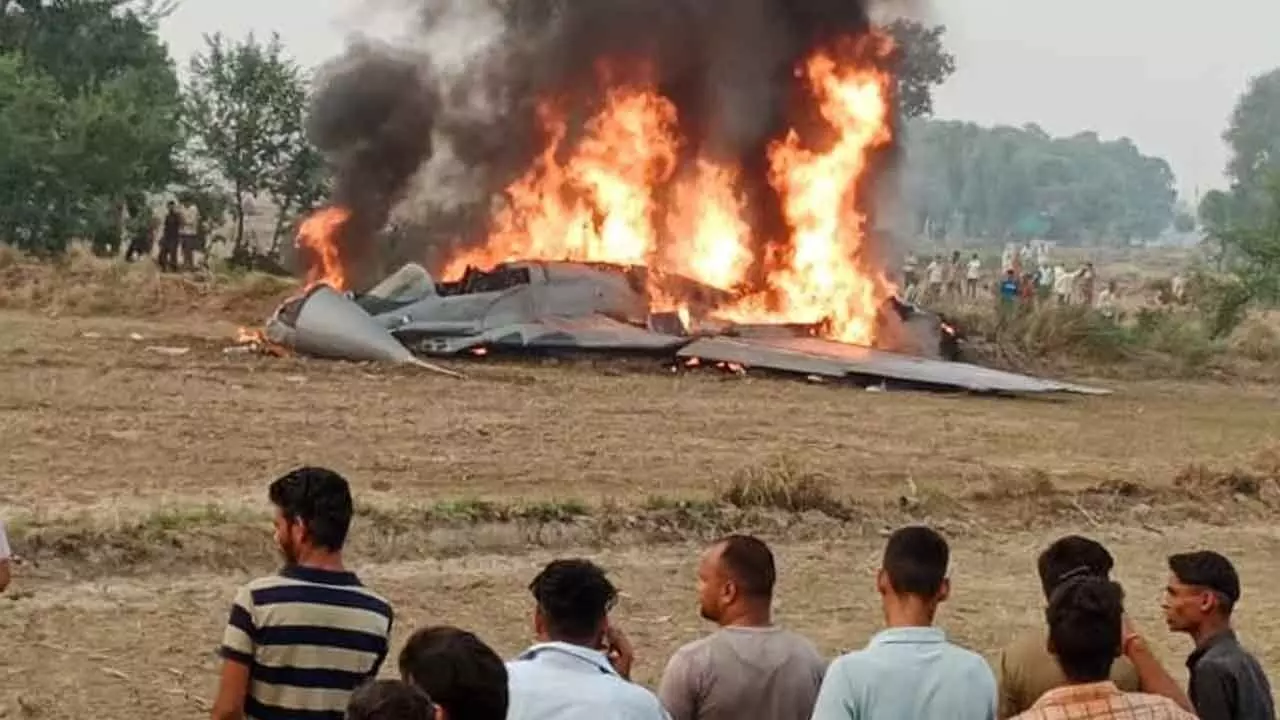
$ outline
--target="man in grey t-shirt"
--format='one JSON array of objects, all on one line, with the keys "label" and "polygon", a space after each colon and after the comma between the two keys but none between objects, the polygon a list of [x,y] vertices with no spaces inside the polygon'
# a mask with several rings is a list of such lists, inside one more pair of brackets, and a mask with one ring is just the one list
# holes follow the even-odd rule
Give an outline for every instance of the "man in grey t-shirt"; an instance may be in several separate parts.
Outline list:
[{"label": "man in grey t-shirt", "polygon": [[772,596],[776,575],[773,555],[765,543],[750,536],[731,535],[710,546],[704,553],[698,571],[698,591],[702,617],[719,624],[719,630],[678,650],[669,661],[657,693],[674,720],[738,720],[747,717],[757,720],[809,720],[827,665],[813,644],[804,637],[771,625]]}]

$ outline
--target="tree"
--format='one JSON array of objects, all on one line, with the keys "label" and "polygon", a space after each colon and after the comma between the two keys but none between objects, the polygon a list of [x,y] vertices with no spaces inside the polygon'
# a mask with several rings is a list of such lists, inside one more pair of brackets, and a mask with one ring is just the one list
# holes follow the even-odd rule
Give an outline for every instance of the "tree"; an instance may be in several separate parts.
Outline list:
[{"label": "tree", "polygon": [[279,36],[274,34],[266,44],[259,43],[252,34],[239,43],[228,42],[221,34],[206,37],[206,51],[190,59],[190,81],[185,94],[185,119],[191,138],[190,154],[203,173],[215,175],[232,195],[229,205],[236,223],[234,238],[235,253],[243,253],[245,238],[244,197],[268,192],[279,207],[276,240],[287,214],[303,206],[313,206],[323,194],[323,164],[304,136],[303,115],[307,90],[305,78],[297,63],[286,56]]},{"label": "tree", "polygon": [[96,237],[113,249],[119,242],[120,210],[128,199],[162,187],[175,176],[174,152],[179,140],[178,85],[173,66],[156,32],[156,24],[169,8],[154,3],[123,0],[0,0],[0,91],[5,97],[0,106],[0,167],[0,237],[35,252],[60,252],[73,237]]},{"label": "tree", "polygon": [[1253,79],[1235,107],[1228,127],[1223,136],[1231,151],[1231,155],[1227,171],[1234,185],[1248,191],[1259,190],[1264,206],[1269,200],[1267,196],[1269,178],[1280,171],[1280,67]]},{"label": "tree", "polygon": [[912,20],[898,19],[886,27],[895,42],[894,64],[898,85],[898,99],[900,111],[905,118],[927,117],[933,114],[932,89],[943,83],[955,72],[955,57],[945,50],[942,39],[947,29],[942,25],[930,27]]},{"label": "tree", "polygon": [[1201,213],[1207,236],[1220,247],[1219,267],[1230,274],[1229,280],[1214,282],[1210,288],[1212,297],[1208,307],[1211,318],[1211,331],[1215,338],[1226,334],[1242,321],[1249,305],[1260,302],[1273,304],[1280,300],[1280,171],[1261,179],[1253,202],[1243,213],[1239,204],[1239,196],[1215,191],[1206,195],[1201,204]]},{"label": "tree", "polygon": [[308,86],[300,77],[297,82],[288,83],[273,99],[275,106],[273,110],[282,120],[282,151],[268,169],[264,184],[277,209],[270,249],[271,254],[276,254],[288,226],[299,216],[313,211],[327,198],[330,191],[330,175],[324,157],[307,137],[305,123]]},{"label": "tree", "polygon": [[918,120],[911,121],[904,127],[906,158],[905,187],[915,206],[915,231],[937,240],[949,235],[1005,240],[1044,237],[1066,243],[1121,241],[1158,236],[1173,223],[1176,198],[1173,173],[1165,160],[1144,155],[1129,139],[1103,141],[1091,131],[1066,138],[1053,138],[1037,126],[984,128],[971,123]]}]

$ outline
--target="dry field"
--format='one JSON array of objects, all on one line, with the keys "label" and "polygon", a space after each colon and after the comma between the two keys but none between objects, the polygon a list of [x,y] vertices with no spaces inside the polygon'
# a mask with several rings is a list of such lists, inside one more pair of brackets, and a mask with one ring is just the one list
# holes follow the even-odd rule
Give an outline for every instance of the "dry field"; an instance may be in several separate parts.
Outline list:
[{"label": "dry field", "polygon": [[[448,623],[476,629],[505,654],[528,642],[530,608],[524,587],[540,563],[558,554],[588,554],[611,569],[625,594],[618,616],[640,646],[639,680],[653,683],[670,651],[704,631],[693,605],[693,567],[699,542],[733,527],[761,532],[775,543],[781,564],[780,619],[833,653],[862,645],[880,622],[871,578],[885,529],[910,520],[935,523],[953,539],[955,592],[941,620],[960,641],[987,652],[1040,617],[1033,553],[1053,536],[1070,531],[1093,534],[1113,548],[1136,615],[1177,674],[1187,643],[1164,632],[1157,613],[1166,553],[1194,547],[1216,547],[1236,559],[1247,589],[1239,626],[1270,668],[1280,667],[1280,622],[1256,600],[1280,589],[1274,573],[1280,511],[1280,387],[1211,381],[1098,382],[1118,390],[1114,397],[1024,400],[863,391],[786,381],[576,364],[469,364],[466,382],[373,366],[248,356],[223,351],[236,324],[259,316],[272,304],[259,288],[229,299],[224,289],[157,291],[154,277],[129,286],[134,306],[115,289],[85,287],[75,302],[55,302],[47,283],[0,290],[0,431],[4,444],[0,507],[22,561],[12,590],[0,599],[0,718],[197,718],[207,713],[221,623],[236,584],[273,567],[264,487],[271,478],[299,463],[329,464],[353,479],[359,503],[350,562],[398,607],[398,636],[421,624]],[[134,320],[100,315],[107,302],[127,307]]]}]

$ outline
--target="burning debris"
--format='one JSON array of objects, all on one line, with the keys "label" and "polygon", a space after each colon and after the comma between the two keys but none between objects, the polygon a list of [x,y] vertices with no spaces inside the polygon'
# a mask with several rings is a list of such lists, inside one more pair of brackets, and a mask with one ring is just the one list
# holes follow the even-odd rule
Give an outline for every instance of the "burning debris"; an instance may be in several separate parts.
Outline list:
[{"label": "burning debris", "polygon": [[[936,317],[901,304],[884,267],[875,224],[874,191],[895,160],[895,49],[858,0],[521,0],[420,0],[424,41],[411,48],[359,44],[327,68],[313,103],[310,132],[338,172],[333,204],[304,221],[297,242],[307,269],[305,289],[269,321],[265,341],[317,356],[416,363],[415,354],[481,356],[494,351],[590,350],[665,354],[678,366],[707,364],[741,371],[762,367],[822,377],[891,379],[913,384],[1017,391],[1086,390],[929,358],[950,354],[955,335]],[[434,238],[448,226],[449,242],[420,252],[443,281],[411,263],[364,294],[382,228],[393,214],[416,219],[421,237]],[[443,28],[474,28],[467,42],[451,41]]]}]

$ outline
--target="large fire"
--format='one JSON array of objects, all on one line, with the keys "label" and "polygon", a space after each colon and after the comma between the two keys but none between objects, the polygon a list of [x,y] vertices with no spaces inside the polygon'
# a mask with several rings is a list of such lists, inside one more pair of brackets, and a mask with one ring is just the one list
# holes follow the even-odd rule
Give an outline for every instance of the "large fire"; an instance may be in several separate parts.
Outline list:
[{"label": "large fire", "polygon": [[[539,119],[550,141],[529,170],[506,190],[506,203],[491,216],[486,243],[451,257],[443,273],[446,280],[460,277],[469,266],[486,268],[511,260],[569,260],[645,265],[662,275],[683,275],[731,293],[735,300],[712,310],[711,316],[737,322],[818,324],[831,339],[867,345],[876,340],[876,316],[894,288],[869,257],[865,214],[858,208],[857,193],[872,151],[890,142],[890,76],[866,63],[841,62],[847,56],[867,57],[865,44],[858,53],[814,53],[799,71],[833,137],[819,149],[810,148],[794,130],[768,149],[769,183],[781,201],[789,237],[756,237],[738,184],[738,169],[704,157],[682,164],[680,122],[674,105],[651,87],[615,87],[607,91],[601,109],[585,126],[583,135],[570,143],[566,111],[550,100],[539,105]],[[306,220],[298,238],[318,259],[307,276],[309,286],[323,281],[341,290],[347,284],[331,235],[347,217],[345,209],[329,208]],[[683,301],[656,285],[649,289],[654,309],[689,312]],[[876,34],[865,41],[875,53],[887,53],[889,41]]]}]

